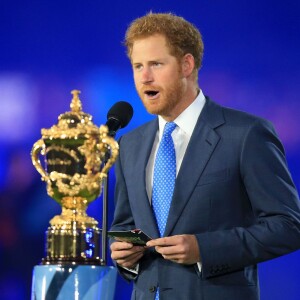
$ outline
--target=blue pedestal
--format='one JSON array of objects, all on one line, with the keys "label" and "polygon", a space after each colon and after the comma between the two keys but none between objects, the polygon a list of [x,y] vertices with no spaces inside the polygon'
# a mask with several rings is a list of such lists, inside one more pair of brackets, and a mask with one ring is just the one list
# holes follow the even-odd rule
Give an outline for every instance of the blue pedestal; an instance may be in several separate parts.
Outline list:
[{"label": "blue pedestal", "polygon": [[33,273],[32,290],[31,300],[114,300],[114,295],[117,275],[117,271],[115,267],[99,266],[91,266],[83,265],[75,266],[45,265],[39,265],[34,267]]}]

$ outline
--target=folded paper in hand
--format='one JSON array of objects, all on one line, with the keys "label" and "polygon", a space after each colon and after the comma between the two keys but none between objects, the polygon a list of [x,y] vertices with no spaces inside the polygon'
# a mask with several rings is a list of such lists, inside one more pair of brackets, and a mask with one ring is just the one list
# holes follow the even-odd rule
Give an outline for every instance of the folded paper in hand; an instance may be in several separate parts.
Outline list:
[{"label": "folded paper in hand", "polygon": [[146,245],[147,242],[151,240],[151,238],[141,230],[139,229],[133,229],[135,230],[121,231],[109,231],[107,232],[108,236],[118,241],[122,241],[129,242],[135,245],[139,245],[143,246]]}]

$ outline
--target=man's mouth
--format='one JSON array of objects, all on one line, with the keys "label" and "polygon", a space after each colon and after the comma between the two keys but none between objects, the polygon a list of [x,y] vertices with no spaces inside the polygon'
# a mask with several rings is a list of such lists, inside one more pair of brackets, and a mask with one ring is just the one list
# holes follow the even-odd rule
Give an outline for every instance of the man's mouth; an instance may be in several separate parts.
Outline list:
[{"label": "man's mouth", "polygon": [[158,96],[159,92],[160,91],[152,90],[147,90],[143,92],[145,93],[144,94],[150,99],[154,99]]}]

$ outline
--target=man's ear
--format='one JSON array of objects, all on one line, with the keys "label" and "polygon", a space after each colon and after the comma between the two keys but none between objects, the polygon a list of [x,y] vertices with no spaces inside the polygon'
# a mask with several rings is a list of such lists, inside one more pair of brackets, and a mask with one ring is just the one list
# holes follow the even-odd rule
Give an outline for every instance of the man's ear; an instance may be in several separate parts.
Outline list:
[{"label": "man's ear", "polygon": [[195,61],[193,55],[189,53],[188,53],[184,55],[182,59],[182,71],[184,76],[186,77],[190,76],[193,72],[195,65]]}]

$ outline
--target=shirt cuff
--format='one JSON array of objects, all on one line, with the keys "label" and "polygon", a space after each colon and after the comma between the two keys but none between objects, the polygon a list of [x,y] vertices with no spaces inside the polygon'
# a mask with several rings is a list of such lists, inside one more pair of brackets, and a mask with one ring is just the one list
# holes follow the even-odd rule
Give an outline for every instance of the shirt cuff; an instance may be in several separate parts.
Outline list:
[{"label": "shirt cuff", "polygon": [[139,264],[138,264],[134,267],[136,268],[128,268],[120,266],[122,268],[136,275],[138,274],[139,270]]},{"label": "shirt cuff", "polygon": [[201,273],[202,269],[202,263],[201,262],[197,262],[197,266],[200,273]]}]

